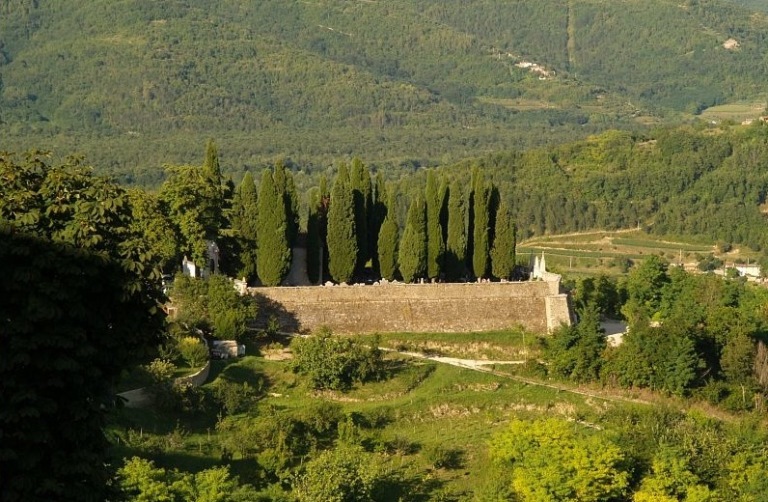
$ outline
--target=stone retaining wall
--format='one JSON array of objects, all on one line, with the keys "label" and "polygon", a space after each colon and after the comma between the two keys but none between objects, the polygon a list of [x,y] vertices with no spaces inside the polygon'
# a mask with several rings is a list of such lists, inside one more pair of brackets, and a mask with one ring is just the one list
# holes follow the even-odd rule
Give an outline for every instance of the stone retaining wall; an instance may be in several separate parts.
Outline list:
[{"label": "stone retaining wall", "polygon": [[[143,407],[149,404],[150,398],[145,388],[140,388],[117,394],[125,400],[125,406],[134,408]],[[204,367],[192,375],[176,378],[174,382],[179,383],[189,382],[195,387],[203,385],[209,376],[211,364],[210,359]]]},{"label": "stone retaining wall", "polygon": [[547,281],[528,282],[480,283],[390,284],[359,286],[262,287],[249,289],[259,300],[261,307],[260,318],[276,315],[285,330],[312,330],[320,326],[327,326],[340,333],[393,332],[460,332],[502,329],[520,325],[531,331],[541,333],[550,331],[563,323],[570,324],[567,297],[559,293],[559,282]]}]

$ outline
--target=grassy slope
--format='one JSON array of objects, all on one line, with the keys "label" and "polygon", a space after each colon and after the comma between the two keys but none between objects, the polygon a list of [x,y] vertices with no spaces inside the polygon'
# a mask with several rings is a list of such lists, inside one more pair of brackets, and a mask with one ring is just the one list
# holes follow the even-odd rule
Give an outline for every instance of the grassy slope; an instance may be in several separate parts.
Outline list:
[{"label": "grassy slope", "polygon": [[[668,117],[720,99],[760,97],[766,68],[760,49],[766,19],[711,2],[686,7],[672,1],[603,3],[572,1],[568,18],[564,2],[429,1],[359,2],[282,0],[163,3],[141,0],[69,2],[66,8],[48,2],[25,10],[30,1],[0,1],[3,53],[0,125],[5,149],[40,146],[66,152],[83,150],[104,170],[121,174],[126,181],[154,182],[160,163],[197,161],[206,137],[218,137],[227,168],[236,171],[282,154],[317,164],[357,153],[371,160],[433,162],[565,137],[575,137],[610,126],[629,127],[640,109]],[[541,63],[557,75],[545,81],[513,65],[523,59]],[[730,35],[741,39],[740,51],[728,52],[719,44]]]}]

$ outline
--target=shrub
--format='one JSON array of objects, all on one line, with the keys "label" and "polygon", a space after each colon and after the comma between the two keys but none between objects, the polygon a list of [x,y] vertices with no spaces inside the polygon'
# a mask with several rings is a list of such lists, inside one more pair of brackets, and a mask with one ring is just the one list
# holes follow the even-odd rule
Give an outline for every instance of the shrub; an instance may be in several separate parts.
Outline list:
[{"label": "shrub", "polygon": [[435,468],[455,469],[461,467],[463,452],[457,449],[446,448],[440,445],[435,445],[426,449],[424,452],[425,459]]},{"label": "shrub", "polygon": [[293,368],[295,372],[307,375],[314,389],[348,390],[354,382],[362,382],[377,379],[383,374],[382,352],[378,349],[376,339],[368,346],[350,338],[333,336],[329,330],[322,330],[311,337],[295,339],[291,346],[294,354]]},{"label": "shrub", "polygon": [[178,350],[183,360],[192,368],[202,366],[209,357],[209,352],[207,346],[196,337],[183,337],[178,344]]}]

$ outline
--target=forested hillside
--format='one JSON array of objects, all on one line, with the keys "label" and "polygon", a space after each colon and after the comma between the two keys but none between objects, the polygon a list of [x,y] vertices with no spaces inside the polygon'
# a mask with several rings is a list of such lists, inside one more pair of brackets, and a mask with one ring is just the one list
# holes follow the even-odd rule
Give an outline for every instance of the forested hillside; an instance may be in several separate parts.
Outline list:
[{"label": "forested hillside", "polygon": [[[374,165],[432,165],[509,148],[557,143],[611,128],[636,129],[665,120],[681,120],[714,104],[742,100],[761,101],[768,63],[762,51],[768,18],[730,2],[657,0],[601,3],[585,0],[510,1],[400,0],[372,2],[267,0],[206,2],[199,0],[158,2],[147,0],[50,2],[45,0],[0,0],[0,149],[18,151],[37,146],[63,153],[81,151],[104,172],[117,175],[121,181],[157,185],[162,177],[161,163],[193,162],[206,138],[215,137],[222,149],[224,171],[241,171],[285,155],[310,168],[358,154]],[[528,62],[542,65],[538,72],[517,65]],[[732,38],[739,44],[728,49],[722,44]]]}]

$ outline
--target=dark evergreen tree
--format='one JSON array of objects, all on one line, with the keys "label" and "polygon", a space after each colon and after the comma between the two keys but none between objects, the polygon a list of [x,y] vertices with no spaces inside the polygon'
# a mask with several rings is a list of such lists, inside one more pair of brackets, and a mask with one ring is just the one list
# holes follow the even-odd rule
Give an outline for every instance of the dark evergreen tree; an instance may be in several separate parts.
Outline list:
[{"label": "dark evergreen tree", "polygon": [[296,191],[293,175],[285,166],[284,161],[280,159],[275,162],[273,175],[275,186],[285,206],[286,218],[286,237],[291,248],[295,246],[298,237],[299,223],[298,197]]},{"label": "dark evergreen tree", "polygon": [[326,253],[325,248],[325,238],[327,227],[328,196],[323,193],[322,189],[312,188],[309,192],[307,198],[309,202],[309,206],[307,226],[307,271],[310,281],[314,283],[322,282],[324,269],[323,264],[327,261],[323,258]]},{"label": "dark evergreen tree", "polygon": [[465,275],[466,251],[467,246],[466,223],[466,206],[463,192],[458,181],[454,181],[451,186],[448,196],[448,233],[446,243],[446,257],[445,262],[447,275],[450,280],[457,280]]},{"label": "dark evergreen tree", "polygon": [[379,270],[381,277],[387,280],[395,280],[398,272],[398,234],[399,232],[395,212],[391,206],[394,201],[394,197],[389,197],[389,202],[386,206],[380,202],[383,211],[386,216],[383,223],[380,228],[377,245]]},{"label": "dark evergreen tree", "polygon": [[445,245],[443,239],[443,231],[440,222],[440,215],[442,207],[443,198],[441,195],[435,170],[431,170],[427,173],[426,190],[427,232],[427,276],[430,280],[439,278],[442,272],[445,249]]},{"label": "dark evergreen tree", "polygon": [[286,233],[287,218],[286,209],[282,198],[275,185],[271,170],[265,169],[263,173],[258,201],[257,236],[258,240],[257,259],[257,271],[262,283],[268,286],[277,286],[283,280],[290,267],[291,253]]},{"label": "dark evergreen tree", "polygon": [[224,225],[223,217],[224,197],[222,186],[222,177],[218,154],[218,150],[215,142],[212,139],[207,142],[206,148],[205,159],[202,169],[202,175],[211,190],[211,195],[204,200],[201,209],[205,216],[207,223],[205,229],[205,238],[209,240],[217,240],[220,230]]},{"label": "dark evergreen tree", "polygon": [[258,219],[258,195],[254,180],[250,172],[246,172],[241,183],[238,188],[234,198],[232,212],[232,228],[239,253],[240,268],[237,274],[238,277],[244,277],[250,282],[255,281],[257,275]]},{"label": "dark evergreen tree", "polygon": [[342,163],[333,186],[328,213],[327,243],[329,259],[329,271],[332,278],[339,283],[348,282],[352,279],[355,269],[358,254],[355,222],[354,203],[347,165]]},{"label": "dark evergreen tree", "polygon": [[378,240],[381,228],[387,213],[388,195],[382,174],[379,171],[376,176],[372,194],[371,208],[369,214],[369,223],[368,227],[369,241],[369,249],[371,257],[373,269],[377,275],[381,275],[379,263],[378,244]]},{"label": "dark evergreen tree", "polygon": [[474,275],[478,278],[482,278],[487,277],[489,261],[489,213],[490,191],[483,178],[482,174],[478,171],[473,188],[474,200],[473,249],[472,262]]},{"label": "dark evergreen tree", "polygon": [[358,273],[362,272],[370,258],[368,228],[372,191],[370,174],[368,169],[358,157],[352,160],[350,175],[354,205],[354,212],[357,243],[358,250],[357,254],[356,269]]},{"label": "dark evergreen tree", "polygon": [[511,279],[515,265],[515,260],[516,232],[514,223],[512,222],[506,202],[502,200],[496,213],[494,239],[490,257],[491,255],[492,272],[494,276],[500,279]]},{"label": "dark evergreen tree", "polygon": [[427,244],[426,221],[426,210],[424,200],[418,196],[412,202],[408,213],[407,222],[402,237],[398,255],[399,269],[404,281],[409,283],[421,278],[425,277],[427,269]]}]

